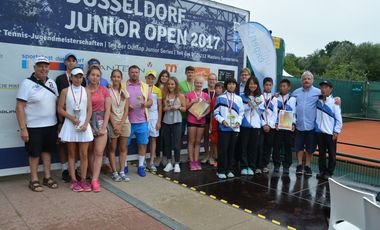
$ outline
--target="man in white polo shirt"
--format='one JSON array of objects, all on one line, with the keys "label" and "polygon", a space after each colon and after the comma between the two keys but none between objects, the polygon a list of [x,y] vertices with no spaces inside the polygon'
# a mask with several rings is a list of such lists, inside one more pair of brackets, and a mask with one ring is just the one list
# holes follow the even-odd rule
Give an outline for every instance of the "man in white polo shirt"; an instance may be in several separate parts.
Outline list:
[{"label": "man in white polo shirt", "polygon": [[34,73],[28,78],[23,80],[20,84],[17,96],[16,109],[16,114],[20,130],[21,139],[25,142],[25,147],[29,157],[29,163],[31,175],[31,180],[28,187],[33,191],[42,193],[43,189],[39,181],[37,171],[40,156],[44,165],[44,174],[43,185],[53,189],[58,188],[57,182],[52,178],[50,173],[51,163],[51,153],[55,150],[57,138],[56,127],[57,122],[56,111],[56,103],[58,95],[58,91],[55,81],[48,78],[49,68],[49,60],[44,57],[38,57],[35,62],[34,69]]}]

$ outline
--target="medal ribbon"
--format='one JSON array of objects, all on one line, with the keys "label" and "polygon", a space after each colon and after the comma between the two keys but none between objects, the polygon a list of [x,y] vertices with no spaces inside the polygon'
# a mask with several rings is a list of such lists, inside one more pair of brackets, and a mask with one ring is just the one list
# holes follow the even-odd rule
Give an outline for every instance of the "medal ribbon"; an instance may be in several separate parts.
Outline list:
[{"label": "medal ribbon", "polygon": [[267,101],[265,94],[266,96],[266,94],[264,91],[263,95],[265,103],[265,109],[268,110],[270,102],[270,96],[268,100]]},{"label": "medal ribbon", "polygon": [[[234,101],[234,95],[232,92],[231,95],[232,93],[231,100],[229,99],[228,97],[228,93],[226,93],[227,102],[228,106],[228,112],[231,113],[232,108]],[[231,101],[231,103],[229,102]]]},{"label": "medal ribbon", "polygon": [[66,71],[66,77],[69,87],[71,85],[68,73]]},{"label": "medal ribbon", "polygon": [[189,85],[187,81],[185,82],[186,84],[186,88],[187,86],[188,92],[189,92],[193,90],[194,86],[193,83],[191,86],[193,87],[189,87]]},{"label": "medal ribbon", "polygon": [[79,107],[81,103],[82,97],[82,87],[80,86],[81,91],[80,92],[80,96],[79,105],[77,102],[75,95],[73,91],[72,84],[70,87],[72,94],[75,104]]},{"label": "medal ribbon", "polygon": [[112,93],[115,99],[117,107],[119,108],[121,103],[121,96],[119,91],[119,98],[117,97],[115,93],[113,87],[112,89]]},{"label": "medal ribbon", "polygon": [[282,94],[281,96],[282,100],[282,104],[283,110],[286,110],[286,106],[287,100],[284,100],[284,98]]}]

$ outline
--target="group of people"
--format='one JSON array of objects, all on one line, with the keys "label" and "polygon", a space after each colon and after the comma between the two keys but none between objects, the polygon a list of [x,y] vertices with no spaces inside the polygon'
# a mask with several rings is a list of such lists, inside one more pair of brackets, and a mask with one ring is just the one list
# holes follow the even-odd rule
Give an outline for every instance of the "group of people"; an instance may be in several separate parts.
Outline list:
[{"label": "group of people", "polygon": [[[318,177],[325,179],[333,174],[335,167],[336,140],[343,124],[340,111],[340,99],[331,97],[332,85],[330,81],[322,81],[320,90],[312,86],[314,76],[308,71],[302,75],[302,87],[290,94],[290,82],[285,79],[279,82],[280,94],[272,94],[273,81],[271,77],[264,78],[262,90],[257,78],[246,67],[240,71],[240,84],[233,78],[227,78],[224,82],[217,82],[217,76],[211,72],[207,79],[207,88],[203,88],[205,81],[203,77],[195,77],[195,67],[187,66],[185,70],[186,79],[180,82],[164,69],[158,76],[155,70],[146,71],[144,83],[140,78],[140,68],[132,64],[128,70],[129,79],[123,82],[123,72],[117,69],[112,71],[109,82],[102,74],[99,61],[93,58],[88,61],[88,69],[86,73],[77,66],[77,58],[71,52],[64,57],[66,72],[53,80],[48,78],[49,68],[49,60],[44,57],[38,57],[35,62],[33,75],[21,82],[17,96],[16,113],[21,137],[24,142],[29,158],[31,177],[29,188],[33,191],[39,192],[43,190],[38,178],[37,170],[40,156],[44,164],[44,176],[42,184],[51,188],[58,188],[58,184],[50,175],[51,154],[55,149],[57,141],[62,167],[62,175],[74,192],[100,191],[99,177],[104,155],[108,157],[114,181],[129,181],[126,161],[128,149],[132,136],[136,137],[138,156],[138,166],[137,173],[142,177],[146,176],[145,165],[152,171],[157,171],[155,158],[156,148],[161,149],[166,160],[163,164],[164,171],[181,173],[180,154],[183,137],[187,131],[187,142],[189,169],[193,171],[202,169],[201,163],[208,163],[217,167],[217,174],[220,179],[233,178],[239,169],[241,175],[251,175],[269,172],[268,165],[272,155],[274,166],[274,172],[278,173],[282,164],[284,174],[288,174],[292,159],[292,146],[296,148],[298,164],[296,174],[311,175],[310,160],[318,142],[320,155]],[[292,112],[292,130],[285,130],[278,126],[281,111]],[[202,138],[204,142],[205,156],[201,162],[199,156]],[[148,142],[150,146],[150,162],[145,162]],[[328,151],[330,161],[326,167],[326,155]],[[116,153],[119,149],[119,163],[117,166]],[[201,112],[194,112],[194,106],[201,108]],[[280,150],[284,149],[284,156],[281,161]],[[306,149],[306,157],[302,156]],[[293,137],[295,132],[295,143]]]}]

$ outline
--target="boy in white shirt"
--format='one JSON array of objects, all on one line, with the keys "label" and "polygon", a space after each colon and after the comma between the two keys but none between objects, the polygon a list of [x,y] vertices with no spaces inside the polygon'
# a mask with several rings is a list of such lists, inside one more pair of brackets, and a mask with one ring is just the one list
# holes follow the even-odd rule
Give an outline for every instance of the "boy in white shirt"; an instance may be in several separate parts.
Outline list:
[{"label": "boy in white shirt", "polygon": [[[264,137],[263,146],[263,164],[261,168],[263,173],[268,173],[269,171],[268,166],[272,152],[273,148],[274,133],[275,129],[275,125],[277,121],[277,113],[278,115],[277,108],[277,98],[272,94],[273,80],[270,76],[263,79],[263,84],[264,90],[263,94],[264,100],[264,105],[265,109],[261,116],[262,116],[262,125]],[[256,173],[261,173],[258,169]]]},{"label": "boy in white shirt", "polygon": [[[320,173],[316,175],[318,179],[328,180],[329,177],[333,175],[335,169],[336,163],[336,145],[339,133],[341,132],[342,126],[342,118],[340,105],[336,105],[334,99],[331,94],[333,86],[330,81],[325,80],[320,83],[321,95],[317,103],[317,109],[315,131],[317,135],[318,144],[319,152],[319,169]],[[326,168],[326,155],[327,151],[329,156],[328,162],[328,166]]]}]

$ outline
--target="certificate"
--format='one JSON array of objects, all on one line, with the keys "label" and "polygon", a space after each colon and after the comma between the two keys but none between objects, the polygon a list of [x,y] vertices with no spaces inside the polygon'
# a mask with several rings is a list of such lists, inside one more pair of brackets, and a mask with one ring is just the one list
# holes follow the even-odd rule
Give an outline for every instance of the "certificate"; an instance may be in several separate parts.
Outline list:
[{"label": "certificate", "polygon": [[284,110],[280,110],[279,115],[279,122],[278,127],[279,129],[288,130],[292,130],[293,118],[293,112],[288,111]]},{"label": "certificate", "polygon": [[195,103],[189,108],[189,112],[193,115],[197,117],[198,117],[204,114],[207,109],[210,105],[207,101],[203,100],[199,100],[201,101]]}]

